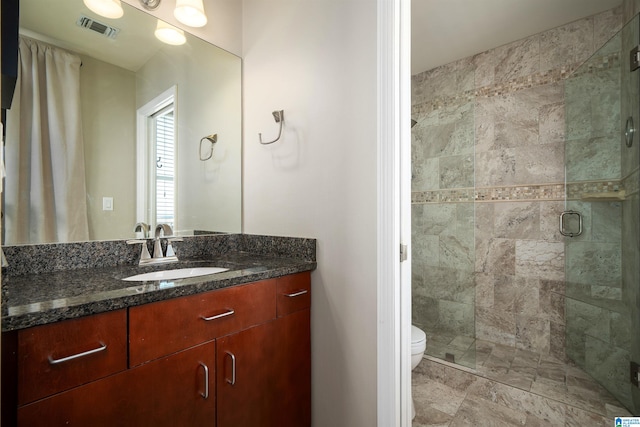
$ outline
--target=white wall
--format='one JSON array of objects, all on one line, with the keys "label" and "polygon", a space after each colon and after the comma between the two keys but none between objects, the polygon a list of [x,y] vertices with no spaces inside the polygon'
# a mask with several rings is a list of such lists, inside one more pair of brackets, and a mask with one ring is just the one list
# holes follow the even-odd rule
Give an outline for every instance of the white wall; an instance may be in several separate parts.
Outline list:
[{"label": "white wall", "polygon": [[[175,0],[163,0],[160,5],[152,14],[166,21],[222,48],[236,55],[240,56],[242,52],[242,2],[239,0],[203,0],[204,9],[208,19],[208,23],[204,27],[198,28],[194,28],[188,27],[180,23],[174,18],[173,13],[175,5]],[[141,5],[139,0],[125,0],[123,1],[141,10],[145,10]]]},{"label": "white wall", "polygon": [[[377,318],[376,279],[376,143],[377,131],[376,4],[375,0],[243,0],[244,182],[244,233],[312,237],[318,239],[318,269],[313,273],[312,324],[312,367],[313,425],[317,427],[370,427],[376,425],[376,329]],[[285,129],[281,142],[262,147],[258,142],[258,131],[268,140],[278,133],[271,114],[276,109],[284,109]]]}]

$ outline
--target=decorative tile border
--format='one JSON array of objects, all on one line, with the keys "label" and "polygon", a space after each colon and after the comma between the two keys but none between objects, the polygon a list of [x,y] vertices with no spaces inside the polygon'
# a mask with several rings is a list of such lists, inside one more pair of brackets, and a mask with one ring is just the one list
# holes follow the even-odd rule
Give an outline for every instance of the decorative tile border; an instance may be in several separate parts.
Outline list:
[{"label": "decorative tile border", "polygon": [[550,184],[515,186],[504,186],[481,188],[465,188],[412,192],[412,204],[445,203],[481,202],[522,201],[555,201],[567,199],[572,200],[589,199],[588,195],[593,195],[593,199],[601,196],[603,200],[607,199],[616,200],[615,193],[625,190],[627,195],[638,192],[639,180],[639,173],[637,169],[623,181],[615,180],[567,183],[565,192],[565,184],[561,183]]},{"label": "decorative tile border", "polygon": [[606,196],[606,194],[617,193],[624,189],[620,180],[610,180],[608,181],[584,182],[567,183],[567,198],[570,200],[578,200],[582,199],[589,194]]},{"label": "decorative tile border", "polygon": [[434,111],[450,107],[454,107],[475,101],[475,91],[466,91],[461,94],[455,96],[443,97],[437,97],[431,101],[418,104],[412,106],[412,115],[415,116],[428,114]]},{"label": "decorative tile border", "polygon": [[452,189],[418,192],[412,192],[412,204],[439,203],[462,202],[486,202],[536,200],[563,200],[565,195],[564,188],[564,184],[559,183],[557,184],[529,185],[523,186],[503,186],[497,187]]},{"label": "decorative tile border", "polygon": [[457,202],[473,202],[474,198],[474,192],[473,188],[463,188],[461,189],[453,189],[418,192],[412,192],[412,204],[436,203]]},{"label": "decorative tile border", "polygon": [[485,201],[502,201],[525,200],[560,200],[564,198],[564,184],[548,184],[517,186],[510,186],[483,188],[477,188],[475,199],[480,202]]},{"label": "decorative tile border", "polygon": [[463,92],[454,96],[444,97],[437,97],[431,101],[426,102],[419,104],[412,105],[412,115],[426,114],[439,109],[460,105],[472,101],[477,97],[493,97],[516,92],[522,90],[554,83],[573,77],[590,74],[607,69],[615,68],[620,66],[620,53],[616,52],[608,55],[597,58],[593,58],[587,63],[577,63],[559,68],[518,78],[502,83],[495,83],[491,85]]}]

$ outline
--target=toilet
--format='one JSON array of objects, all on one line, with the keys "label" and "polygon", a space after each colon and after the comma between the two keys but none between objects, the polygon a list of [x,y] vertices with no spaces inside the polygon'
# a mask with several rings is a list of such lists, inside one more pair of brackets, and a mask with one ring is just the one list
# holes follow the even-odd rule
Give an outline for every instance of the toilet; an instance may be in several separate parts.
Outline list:
[{"label": "toilet", "polygon": [[[422,359],[426,348],[426,335],[424,331],[413,325],[411,327],[411,367],[412,371],[416,368]],[[411,395],[412,409],[412,419],[415,418],[415,406]]]}]

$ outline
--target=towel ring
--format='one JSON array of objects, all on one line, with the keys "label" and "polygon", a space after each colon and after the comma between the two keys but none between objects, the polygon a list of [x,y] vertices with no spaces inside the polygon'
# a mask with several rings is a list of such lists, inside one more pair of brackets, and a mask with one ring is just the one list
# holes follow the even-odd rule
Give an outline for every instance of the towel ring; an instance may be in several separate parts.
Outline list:
[{"label": "towel ring", "polygon": [[[213,151],[214,145],[217,141],[217,134],[212,134],[201,138],[199,148],[199,158],[201,161],[205,161],[211,158],[213,154]],[[208,156],[204,157],[203,158],[202,148],[202,144],[204,140],[211,142],[210,148]]]},{"label": "towel ring", "polygon": [[267,142],[263,142],[262,139],[262,135],[263,134],[259,133],[259,142],[264,145],[272,144],[280,139],[282,132],[283,125],[284,119],[284,111],[282,110],[278,110],[272,112],[275,122],[280,124],[278,136],[273,141]]}]

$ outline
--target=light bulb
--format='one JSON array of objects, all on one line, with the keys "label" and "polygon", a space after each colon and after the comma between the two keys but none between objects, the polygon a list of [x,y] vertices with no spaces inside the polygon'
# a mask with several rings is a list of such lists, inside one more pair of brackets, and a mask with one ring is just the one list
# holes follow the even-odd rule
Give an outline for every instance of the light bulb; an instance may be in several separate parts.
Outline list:
[{"label": "light bulb", "polygon": [[201,27],[207,24],[207,17],[204,11],[204,8],[202,0],[176,0],[176,6],[174,10],[174,17],[180,22],[188,26],[195,27]]},{"label": "light bulb", "polygon": [[156,29],[154,33],[157,38],[161,41],[167,44],[174,45],[181,45],[186,42],[186,38],[183,31],[163,21],[158,20]]},{"label": "light bulb", "polygon": [[83,0],[84,4],[93,12],[101,16],[112,19],[116,19],[122,17],[124,13],[120,0]]}]

